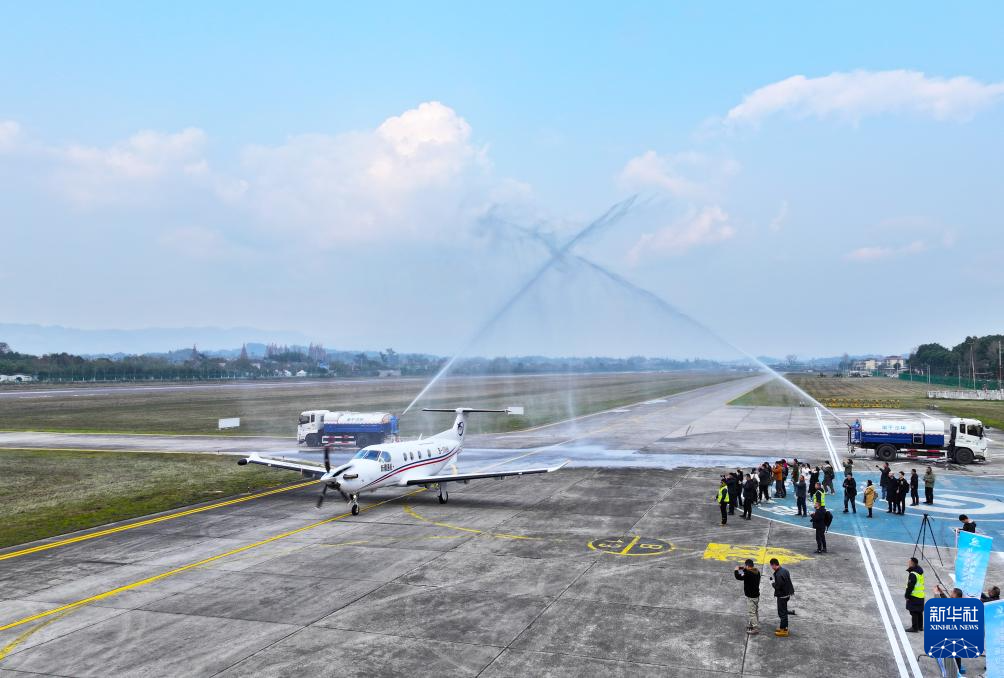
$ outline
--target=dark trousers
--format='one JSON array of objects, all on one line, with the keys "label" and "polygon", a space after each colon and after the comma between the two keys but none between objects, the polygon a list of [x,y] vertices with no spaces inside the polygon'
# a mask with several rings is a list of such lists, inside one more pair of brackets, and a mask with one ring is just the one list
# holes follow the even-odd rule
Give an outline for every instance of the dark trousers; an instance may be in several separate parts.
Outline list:
[{"label": "dark trousers", "polygon": [[901,515],[905,513],[906,504],[905,495],[899,495],[897,505],[897,512]]},{"label": "dark trousers", "polygon": [[744,503],[743,508],[743,518],[747,519],[751,519],[751,514],[753,506],[752,498],[748,497]]},{"label": "dark trousers", "polygon": [[720,502],[721,522],[724,526],[727,522],[728,510],[729,504],[726,502]]},{"label": "dark trousers", "polygon": [[852,511],[852,512],[856,513],[856,494],[845,494],[844,499],[844,510],[847,511],[848,509],[848,502]]},{"label": "dark trousers", "polygon": [[806,498],[803,496],[801,497],[796,497],[797,511],[797,515],[802,516],[807,516]]},{"label": "dark trousers", "polygon": [[744,502],[743,495],[741,492],[737,492],[736,499],[737,505],[741,510],[744,506]]},{"label": "dark trousers", "polygon": [[775,480],[775,497],[782,497],[786,496],[786,492],[783,480]]},{"label": "dark trousers", "polygon": [[911,493],[912,505],[917,505],[920,503],[919,498],[919,489],[911,486]]},{"label": "dark trousers", "polygon": [[934,492],[934,487],[925,487],[925,499],[927,504],[933,504]]},{"label": "dark trousers", "polygon": [[817,549],[821,551],[825,551],[827,547],[826,544],[825,532],[825,528],[816,528],[815,533]]},{"label": "dark trousers", "polygon": [[910,610],[911,620],[911,630],[923,630],[923,610],[918,611]]},{"label": "dark trousers", "polygon": [[768,500],[770,499],[769,492],[769,484],[759,484],[759,499]]},{"label": "dark trousers", "polygon": [[869,507],[867,507],[868,512],[868,516],[869,518],[873,517],[873,512],[872,514],[873,509],[870,505]]},{"label": "dark trousers", "polygon": [[730,494],[730,498],[728,512],[729,515],[734,515],[737,502],[737,496]]},{"label": "dark trousers", "polygon": [[887,495],[887,512],[894,512],[896,502],[895,498],[891,495]]},{"label": "dark trousers", "polygon": [[788,596],[776,597],[777,605],[777,610],[780,622],[779,628],[784,629],[788,629]]},{"label": "dark trousers", "polygon": [[889,497],[889,488],[887,483],[882,483],[880,487],[881,487],[882,500],[887,500]]}]

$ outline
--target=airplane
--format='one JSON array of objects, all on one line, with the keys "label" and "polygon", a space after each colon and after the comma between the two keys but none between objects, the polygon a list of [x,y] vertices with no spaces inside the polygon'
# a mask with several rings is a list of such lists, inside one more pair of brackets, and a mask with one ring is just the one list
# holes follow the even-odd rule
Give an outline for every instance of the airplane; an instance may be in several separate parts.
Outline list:
[{"label": "airplane", "polygon": [[523,407],[511,407],[501,410],[462,408],[451,409],[423,408],[424,412],[454,412],[456,416],[453,426],[447,430],[422,440],[379,444],[363,448],[345,464],[332,470],[328,447],[324,447],[324,470],[316,466],[262,457],[255,453],[237,461],[239,465],[253,464],[298,471],[303,475],[323,482],[322,490],[317,502],[317,509],[322,507],[328,488],[338,490],[345,501],[351,504],[351,515],[358,515],[360,510],[358,502],[359,494],[390,486],[421,486],[439,489],[439,503],[447,504],[449,496],[445,484],[452,482],[467,483],[472,480],[548,473],[556,471],[568,464],[567,460],[556,466],[509,470],[489,470],[471,473],[458,473],[440,474],[448,465],[454,464],[462,449],[468,415],[474,413],[523,414]]}]

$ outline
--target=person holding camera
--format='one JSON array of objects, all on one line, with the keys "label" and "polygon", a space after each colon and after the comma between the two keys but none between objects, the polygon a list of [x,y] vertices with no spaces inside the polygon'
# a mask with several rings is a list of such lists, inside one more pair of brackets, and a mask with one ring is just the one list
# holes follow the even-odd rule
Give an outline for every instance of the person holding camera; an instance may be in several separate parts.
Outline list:
[{"label": "person holding camera", "polygon": [[744,564],[736,566],[734,573],[736,579],[743,582],[743,589],[747,604],[748,619],[747,634],[759,634],[759,627],[758,608],[760,592],[761,573],[756,569],[753,559],[746,559]]}]

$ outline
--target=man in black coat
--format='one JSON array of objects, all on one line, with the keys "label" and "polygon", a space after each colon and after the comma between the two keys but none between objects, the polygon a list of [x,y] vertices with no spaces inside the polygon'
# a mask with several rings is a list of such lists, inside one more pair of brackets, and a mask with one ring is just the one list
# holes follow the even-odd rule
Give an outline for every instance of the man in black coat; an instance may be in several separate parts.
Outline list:
[{"label": "man in black coat", "polygon": [[726,483],[728,490],[729,498],[728,515],[734,515],[738,499],[737,499],[739,492],[739,484],[734,473],[729,473],[726,478]]},{"label": "man in black coat", "polygon": [[905,513],[906,503],[906,499],[910,491],[909,484],[905,476],[905,473],[901,471],[897,480],[897,513],[901,515]]},{"label": "man in black coat", "polygon": [[743,513],[742,517],[747,520],[751,520],[751,515],[752,509],[756,501],[756,497],[758,489],[758,483],[751,474],[747,474],[745,482],[743,486]]},{"label": "man in black coat", "polygon": [[789,636],[788,625],[788,603],[790,596],[794,595],[794,590],[789,571],[785,568],[781,567],[778,558],[773,558],[769,561],[773,574],[771,578],[779,618],[779,627],[774,634],[779,637],[785,637]]},{"label": "man in black coat", "polygon": [[760,594],[761,573],[756,568],[753,559],[746,559],[744,565],[735,567],[734,575],[736,579],[743,582],[744,593],[747,603],[748,618],[747,623],[747,634],[759,634],[758,606]]},{"label": "man in black coat", "polygon": [[848,514],[848,503],[849,503],[852,511],[856,514],[856,496],[857,492],[856,481],[853,475],[846,475],[842,483],[844,492],[844,507],[843,512]]},{"label": "man in black coat", "polygon": [[810,516],[811,523],[815,531],[817,549],[815,553],[819,554],[827,552],[825,535],[826,529],[826,509],[822,507],[820,503],[816,502],[814,513]]},{"label": "man in black coat", "polygon": [[797,510],[797,516],[807,516],[807,507],[806,503],[807,493],[807,486],[805,477],[800,475],[795,486],[795,491]]},{"label": "man in black coat", "polygon": [[909,480],[911,500],[911,505],[915,506],[920,504],[919,495],[919,476],[917,473],[916,469],[912,469]]},{"label": "man in black coat", "polygon": [[881,471],[880,476],[880,485],[882,492],[882,499],[888,500],[888,496],[891,477],[891,469],[887,461],[882,467],[876,466],[876,468],[880,468]]},{"label": "man in black coat", "polygon": [[759,500],[768,501],[770,500],[769,489],[769,484],[772,476],[769,469],[761,466],[758,472],[759,488]]}]

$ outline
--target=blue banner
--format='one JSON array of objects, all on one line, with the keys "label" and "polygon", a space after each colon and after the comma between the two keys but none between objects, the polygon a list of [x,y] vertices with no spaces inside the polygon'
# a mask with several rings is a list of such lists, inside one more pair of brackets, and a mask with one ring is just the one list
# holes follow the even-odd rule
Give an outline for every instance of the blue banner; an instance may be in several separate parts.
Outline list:
[{"label": "blue banner", "polygon": [[1004,678],[1004,601],[993,601],[985,604],[985,617],[984,624],[985,630],[986,678]]},{"label": "blue banner", "polygon": [[990,557],[993,539],[989,536],[960,531],[957,538],[957,551],[955,571],[956,586],[962,590],[965,596],[978,598],[983,591],[983,586]]}]

